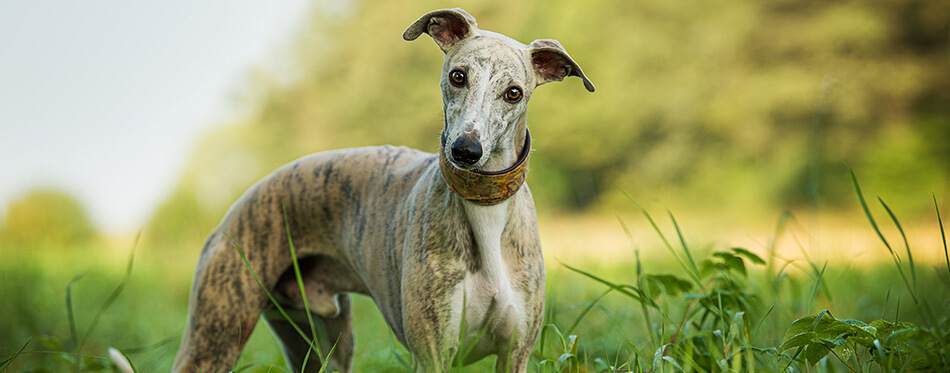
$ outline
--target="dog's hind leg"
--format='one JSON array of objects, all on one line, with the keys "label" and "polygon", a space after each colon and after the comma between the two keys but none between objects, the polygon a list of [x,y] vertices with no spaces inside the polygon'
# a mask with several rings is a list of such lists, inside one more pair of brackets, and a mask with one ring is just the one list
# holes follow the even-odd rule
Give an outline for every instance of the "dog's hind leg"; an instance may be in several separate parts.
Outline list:
[{"label": "dog's hind leg", "polygon": [[228,371],[236,362],[259,318],[261,312],[267,304],[267,297],[250,275],[238,254],[226,246],[231,244],[223,241],[221,235],[213,235],[208,241],[205,252],[195,278],[191,295],[188,318],[182,343],[173,371],[178,372],[217,372]]},{"label": "dog's hind leg", "polygon": [[[323,317],[314,312],[310,312],[315,328],[311,329],[306,311],[297,309],[284,309],[292,320],[288,320],[277,309],[266,310],[263,315],[267,323],[281,342],[285,356],[289,364],[295,372],[318,372],[321,367],[321,361],[327,361],[326,355],[332,351],[329,360],[334,371],[350,372],[355,346],[355,340],[352,329],[352,317],[350,296],[346,294],[337,294],[338,313],[329,317]],[[311,346],[301,333],[311,340],[315,339],[310,330],[316,330],[320,350],[325,356],[318,357],[316,345]]]},{"label": "dog's hind leg", "polygon": [[[315,372],[319,370],[322,361],[325,363],[332,347],[333,351],[329,358],[330,365],[336,370],[348,372],[351,364],[355,342],[351,328],[352,319],[350,297],[346,292],[355,290],[354,281],[341,262],[327,256],[320,255],[298,259],[301,276],[299,280],[293,269],[288,269],[281,277],[275,289],[285,311],[291,320],[275,309],[265,311],[264,318],[281,342],[287,361],[295,371]],[[322,356],[318,356],[316,346],[309,345],[308,340],[314,340],[313,330],[316,334]],[[310,313],[309,318],[304,306],[304,300]],[[309,326],[312,318],[315,327]],[[301,369],[307,359],[306,369]],[[301,283],[305,293],[301,295]]]}]

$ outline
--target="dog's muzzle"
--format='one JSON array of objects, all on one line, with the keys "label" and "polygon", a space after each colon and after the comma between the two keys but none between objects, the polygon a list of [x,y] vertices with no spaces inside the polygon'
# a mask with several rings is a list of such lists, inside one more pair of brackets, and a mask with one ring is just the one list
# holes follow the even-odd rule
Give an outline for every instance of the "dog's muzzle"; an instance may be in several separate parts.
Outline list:
[{"label": "dog's muzzle", "polygon": [[530,134],[526,129],[525,141],[522,151],[515,164],[505,170],[490,172],[475,170],[464,170],[457,167],[450,161],[445,153],[445,136],[443,135],[439,158],[441,173],[450,190],[464,199],[482,205],[493,205],[503,202],[515,194],[524,183],[528,170],[528,162],[531,146]]}]

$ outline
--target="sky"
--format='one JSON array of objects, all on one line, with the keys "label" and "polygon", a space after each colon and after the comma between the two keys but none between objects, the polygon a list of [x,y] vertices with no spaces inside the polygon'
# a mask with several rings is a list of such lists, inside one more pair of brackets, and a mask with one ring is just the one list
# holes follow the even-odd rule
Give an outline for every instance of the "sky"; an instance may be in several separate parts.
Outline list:
[{"label": "sky", "polygon": [[53,187],[70,193],[86,206],[94,222],[104,231],[117,233],[140,229],[160,202],[170,194],[198,137],[234,111],[233,97],[252,69],[281,54],[300,25],[309,6],[305,0],[257,1],[247,0],[163,1],[85,0],[13,0],[0,2],[0,216],[13,200],[34,188]]}]

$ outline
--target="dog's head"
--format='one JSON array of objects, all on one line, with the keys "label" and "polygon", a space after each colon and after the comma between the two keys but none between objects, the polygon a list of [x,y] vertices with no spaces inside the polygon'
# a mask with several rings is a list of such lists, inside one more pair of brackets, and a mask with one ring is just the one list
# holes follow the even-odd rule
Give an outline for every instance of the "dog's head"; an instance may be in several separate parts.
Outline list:
[{"label": "dog's head", "polygon": [[452,163],[458,168],[494,171],[506,168],[519,156],[526,129],[526,106],[535,88],[540,85],[561,80],[569,76],[580,77],[589,91],[596,89],[577,64],[556,40],[540,39],[526,45],[500,34],[478,29],[475,19],[463,10],[457,8],[438,10],[425,14],[406,29],[402,37],[408,41],[414,40],[424,33],[429,34],[445,54],[441,84],[443,95],[445,122],[443,133],[443,146]]}]

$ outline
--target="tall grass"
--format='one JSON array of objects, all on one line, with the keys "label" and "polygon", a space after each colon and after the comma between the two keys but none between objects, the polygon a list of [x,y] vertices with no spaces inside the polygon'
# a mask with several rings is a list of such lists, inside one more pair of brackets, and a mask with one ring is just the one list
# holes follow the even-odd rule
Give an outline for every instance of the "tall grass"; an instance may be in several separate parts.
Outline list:
[{"label": "tall grass", "polygon": [[[695,244],[680,227],[672,212],[666,211],[667,228],[633,197],[628,196],[645,220],[641,225],[659,237],[665,258],[640,259],[643,248],[632,246],[629,259],[615,258],[615,264],[586,267],[577,263],[550,263],[545,321],[528,371],[541,372],[674,372],[785,371],[797,372],[948,371],[950,365],[950,264],[943,221],[935,195],[936,224],[946,264],[932,263],[932,271],[917,259],[898,214],[879,197],[878,203],[899,237],[900,246],[895,246],[882,229],[852,172],[853,187],[872,234],[878,237],[891,265],[866,268],[843,267],[838,263],[786,258],[778,255],[778,238],[796,218],[790,213],[781,213],[772,239],[757,250],[753,248]],[[106,266],[95,263],[87,276],[75,276],[61,269],[47,270],[38,265],[16,268],[22,272],[0,284],[5,304],[0,308],[0,371],[46,371],[109,372],[118,369],[107,356],[109,346],[118,346],[141,371],[168,371],[177,347],[188,284],[165,277],[164,272],[139,263],[132,273],[134,255],[130,255],[124,272],[110,279],[96,274]],[[412,358],[392,337],[379,334],[387,328],[369,298],[355,296],[353,304],[357,344],[356,371],[410,371]],[[235,371],[288,371],[275,341],[266,328],[257,328],[241,361],[235,364]],[[321,332],[316,319],[297,332],[313,344],[313,351],[323,357],[318,341],[307,337]],[[452,370],[477,372],[491,369],[492,358],[467,367],[453,366]],[[142,324],[157,310],[168,318],[158,326]],[[619,227],[633,241],[632,225],[618,215]],[[45,288],[57,282],[60,290],[55,301]],[[50,313],[13,308],[24,303]],[[0,264],[6,272],[15,268],[9,261]],[[460,346],[459,354],[464,356],[471,346]],[[162,282],[174,282],[172,289],[164,289]],[[33,293],[22,289],[41,284]],[[299,267],[295,264],[298,283],[301,287]],[[296,249],[288,235],[291,251]]]},{"label": "tall grass", "polygon": [[[830,299],[833,292],[827,284],[828,263],[819,264],[808,261],[803,267],[811,272],[811,285],[801,284],[783,272],[791,262],[776,256],[776,238],[770,241],[765,259],[745,248],[735,247],[712,251],[701,257],[691,248],[672,213],[668,214],[678,246],[674,246],[644,206],[628,195],[663,243],[677,269],[674,274],[644,274],[638,248],[634,250],[634,263],[619,280],[567,264],[562,265],[577,275],[605,288],[605,292],[598,296],[570,321],[571,327],[563,332],[558,327],[558,316],[549,317],[537,349],[537,370],[543,372],[622,371],[626,372],[827,371],[950,371],[950,276],[937,283],[942,271],[950,275],[950,261],[942,218],[934,195],[936,218],[947,267],[924,277],[914,262],[913,251],[898,217],[882,198],[878,200],[900,235],[906,257],[905,261],[885,237],[866,202],[856,176],[851,171],[853,186],[865,216],[894,263],[889,274],[896,274],[904,288],[895,290],[884,284],[892,277],[884,271],[868,274],[872,281],[850,283],[853,288],[837,287],[834,293],[863,292],[883,294],[880,319],[867,322],[852,318],[838,318],[828,309],[787,322],[775,309],[810,311],[820,296]],[[610,308],[599,304],[608,293],[618,294],[627,301],[618,303],[627,310],[638,310],[646,327],[642,329],[628,319],[616,324],[618,328],[633,329],[633,338],[612,340],[612,348],[596,348],[597,337],[573,332],[595,306]],[[916,315],[901,314],[899,299],[891,318],[884,318],[892,292],[909,295]],[[755,270],[766,274],[759,285],[750,280],[749,273]],[[791,215],[783,212],[777,226],[776,237]],[[925,297],[919,287],[925,277],[929,290]],[[585,339],[594,342],[586,347],[578,342]],[[627,225],[621,218],[621,227],[630,235]]]}]

